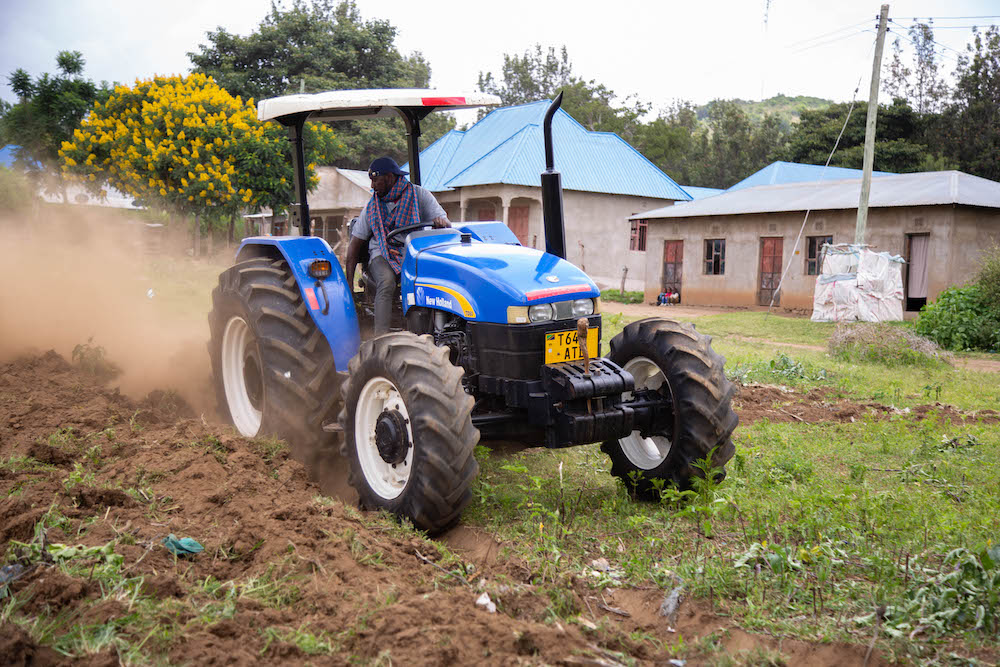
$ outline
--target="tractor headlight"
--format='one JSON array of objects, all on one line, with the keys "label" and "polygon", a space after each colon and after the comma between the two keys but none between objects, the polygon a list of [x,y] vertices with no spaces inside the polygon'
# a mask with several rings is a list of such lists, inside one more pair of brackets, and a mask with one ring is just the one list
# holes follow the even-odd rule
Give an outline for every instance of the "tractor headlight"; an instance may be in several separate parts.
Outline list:
[{"label": "tractor headlight", "polygon": [[577,299],[572,302],[572,308],[573,316],[578,317],[590,315],[594,313],[594,303],[592,299],[586,298],[588,299]]},{"label": "tractor headlight", "polygon": [[538,304],[529,307],[528,314],[531,322],[541,322],[553,320],[554,312],[551,304],[546,303],[544,304]]}]

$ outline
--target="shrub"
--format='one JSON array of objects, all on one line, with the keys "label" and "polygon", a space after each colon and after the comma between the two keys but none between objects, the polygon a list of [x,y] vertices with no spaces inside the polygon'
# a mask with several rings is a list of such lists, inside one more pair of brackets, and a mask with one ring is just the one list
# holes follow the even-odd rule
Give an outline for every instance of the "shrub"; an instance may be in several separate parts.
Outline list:
[{"label": "shrub", "polygon": [[951,355],[941,350],[935,342],[899,326],[886,323],[862,323],[839,324],[829,342],[829,348],[832,355],[844,361],[879,363],[889,366],[934,366],[944,363],[951,363]]},{"label": "shrub", "polygon": [[982,254],[980,268],[976,281],[982,292],[987,304],[991,309],[994,318],[1000,319],[1000,245],[995,245]]},{"label": "shrub", "polygon": [[637,304],[643,302],[644,294],[640,291],[628,291],[622,292],[617,289],[609,289],[602,291],[601,296],[602,300],[611,301],[629,304]]},{"label": "shrub", "polygon": [[942,292],[934,302],[923,306],[913,328],[916,332],[934,341],[944,348],[952,350],[984,350],[991,351],[1000,349],[1000,314],[996,313],[997,306],[989,301],[982,286],[978,283],[957,287],[951,287]]}]

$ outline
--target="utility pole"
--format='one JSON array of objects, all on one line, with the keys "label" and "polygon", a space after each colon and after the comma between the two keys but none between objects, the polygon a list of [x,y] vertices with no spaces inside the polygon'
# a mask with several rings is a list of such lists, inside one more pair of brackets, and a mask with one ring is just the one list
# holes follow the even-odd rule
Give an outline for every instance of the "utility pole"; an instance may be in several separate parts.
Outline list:
[{"label": "utility pole", "polygon": [[866,125],[866,135],[863,162],[863,176],[856,225],[855,244],[864,244],[866,231],[868,207],[873,166],[880,72],[889,6],[885,3],[881,8],[876,46],[872,73]]}]

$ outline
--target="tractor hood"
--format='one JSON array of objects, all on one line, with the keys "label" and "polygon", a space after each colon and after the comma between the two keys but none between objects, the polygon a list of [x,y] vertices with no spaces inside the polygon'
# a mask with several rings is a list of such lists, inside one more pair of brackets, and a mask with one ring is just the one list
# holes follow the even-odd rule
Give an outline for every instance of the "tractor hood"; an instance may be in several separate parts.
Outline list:
[{"label": "tractor hood", "polygon": [[402,280],[404,308],[416,305],[452,311],[468,320],[507,323],[507,306],[524,306],[583,298],[597,298],[600,294],[599,289],[585,273],[569,262],[548,253],[514,244],[484,242],[455,230],[441,230],[435,233],[414,235],[408,242]]}]

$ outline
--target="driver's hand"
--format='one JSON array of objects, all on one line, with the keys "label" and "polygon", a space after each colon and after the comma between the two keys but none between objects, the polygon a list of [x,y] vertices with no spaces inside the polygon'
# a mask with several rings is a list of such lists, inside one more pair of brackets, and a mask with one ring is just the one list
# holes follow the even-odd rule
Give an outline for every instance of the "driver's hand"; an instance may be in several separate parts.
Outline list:
[{"label": "driver's hand", "polygon": [[449,219],[445,216],[440,216],[433,219],[432,224],[434,228],[447,228],[451,226]]}]

